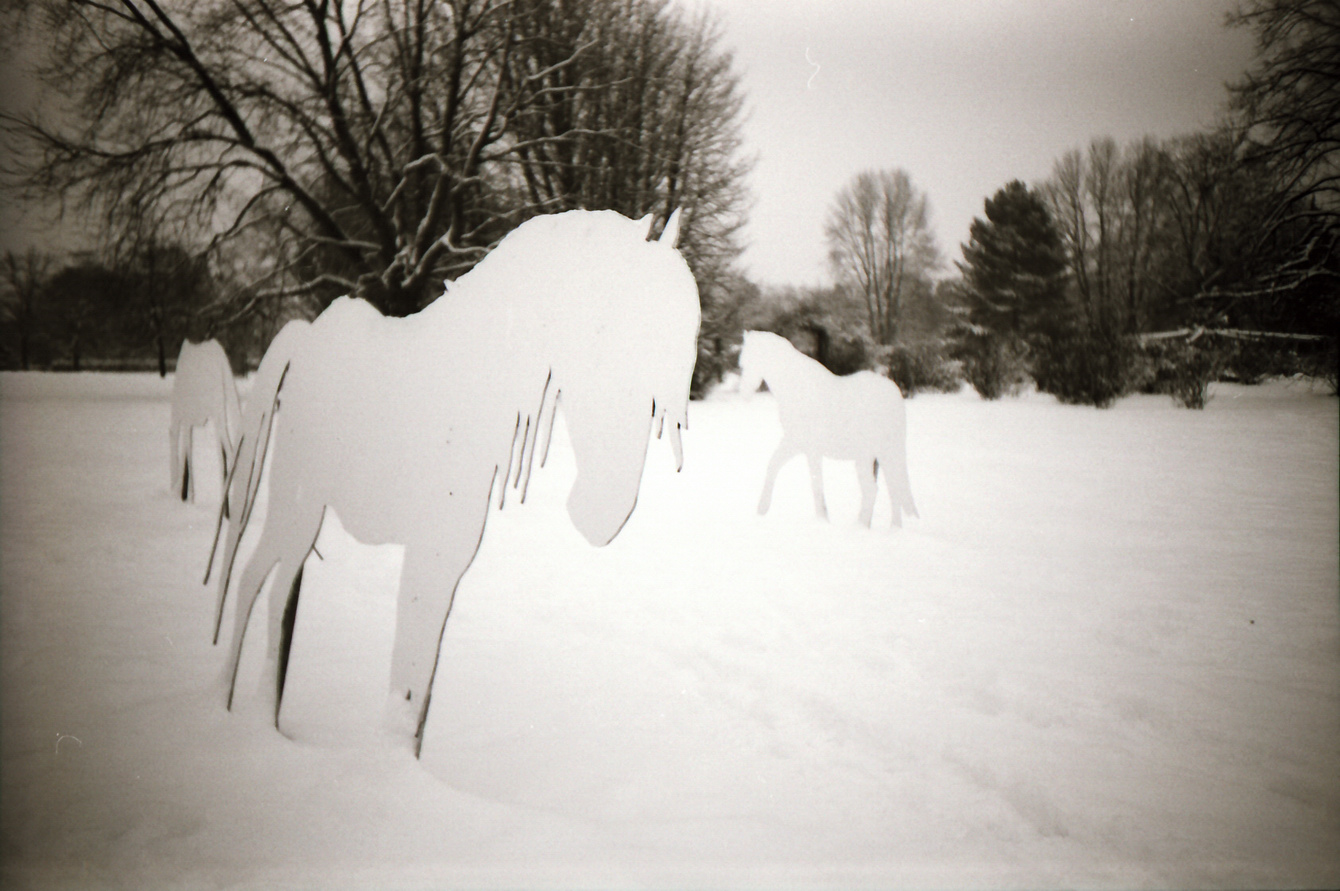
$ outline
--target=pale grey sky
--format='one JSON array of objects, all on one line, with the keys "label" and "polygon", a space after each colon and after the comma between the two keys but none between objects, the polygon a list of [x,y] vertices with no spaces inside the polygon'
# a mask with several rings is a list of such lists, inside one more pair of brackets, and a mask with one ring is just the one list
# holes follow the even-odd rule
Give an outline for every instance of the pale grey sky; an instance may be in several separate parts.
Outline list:
[{"label": "pale grey sky", "polygon": [[904,168],[931,202],[940,247],[948,262],[958,258],[973,216],[983,216],[983,200],[1014,177],[1032,184],[1048,177],[1054,161],[1067,149],[1086,146],[1093,137],[1111,136],[1121,144],[1146,134],[1164,138],[1211,126],[1219,119],[1227,94],[1223,83],[1236,78],[1252,61],[1252,34],[1222,25],[1233,0],[682,0],[718,9],[724,26],[724,46],[734,51],[747,98],[746,151],[759,156],[751,181],[756,200],[745,236],[744,266],[756,280],[780,284],[814,284],[827,280],[823,220],[835,194],[853,175],[866,168]]}]

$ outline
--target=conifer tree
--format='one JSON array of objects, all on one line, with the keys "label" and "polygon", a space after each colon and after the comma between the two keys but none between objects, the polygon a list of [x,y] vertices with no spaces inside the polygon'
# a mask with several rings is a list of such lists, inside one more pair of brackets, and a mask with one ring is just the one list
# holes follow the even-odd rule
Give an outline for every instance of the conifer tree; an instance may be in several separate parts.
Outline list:
[{"label": "conifer tree", "polygon": [[1015,179],[985,201],[986,220],[975,218],[970,227],[970,241],[962,247],[964,259],[959,265],[966,283],[970,322],[1008,339],[1025,341],[1053,332],[1065,315],[1064,307],[1066,258],[1062,243],[1043,198]]}]

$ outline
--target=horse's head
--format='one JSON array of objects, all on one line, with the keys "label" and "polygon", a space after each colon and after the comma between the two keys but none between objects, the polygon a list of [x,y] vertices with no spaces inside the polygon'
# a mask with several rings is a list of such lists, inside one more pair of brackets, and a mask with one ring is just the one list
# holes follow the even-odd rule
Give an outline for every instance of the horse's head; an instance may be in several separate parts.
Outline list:
[{"label": "horse's head", "polygon": [[568,513],[574,525],[591,544],[602,547],[618,534],[635,506],[644,465],[652,419],[648,404],[628,389],[616,386],[611,393],[579,395],[575,389],[562,390],[561,401],[577,466],[577,476],[567,500]]},{"label": "horse's head", "polygon": [[605,545],[617,535],[635,506],[651,429],[668,430],[677,460],[682,463],[680,432],[687,420],[687,405],[700,315],[697,287],[690,270],[674,246],[679,213],[674,214],[659,240],[647,242],[645,225],[619,217],[597,220],[601,231],[582,258],[580,310],[567,316],[569,349],[554,361],[554,372],[577,465],[577,477],[566,505],[573,523],[593,545]]}]

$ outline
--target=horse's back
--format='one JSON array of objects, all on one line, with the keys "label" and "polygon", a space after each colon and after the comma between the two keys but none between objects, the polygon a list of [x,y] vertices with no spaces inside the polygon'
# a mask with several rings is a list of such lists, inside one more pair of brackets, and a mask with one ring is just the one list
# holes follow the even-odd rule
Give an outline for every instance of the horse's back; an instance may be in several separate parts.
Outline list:
[{"label": "horse's back", "polygon": [[861,371],[840,380],[844,380],[851,393],[847,402],[853,410],[869,420],[872,425],[889,435],[901,435],[905,425],[905,410],[904,399],[898,385],[887,377],[872,371]]},{"label": "horse's back", "polygon": [[228,416],[235,408],[227,399],[227,385],[231,382],[232,373],[228,358],[221,345],[213,339],[197,344],[187,340],[183,342],[174,374],[172,397],[172,415],[175,422],[198,424],[211,417],[227,418],[230,423],[237,418]]},{"label": "horse's back", "polygon": [[880,374],[870,371],[860,371],[850,375],[816,377],[804,391],[787,393],[786,399],[778,398],[779,415],[786,435],[807,451],[815,451],[836,459],[860,460],[884,450],[893,438],[904,435],[905,415],[902,395],[896,384]]},{"label": "horse's back", "polygon": [[886,376],[870,370],[863,370],[836,379],[856,394],[853,399],[873,407],[880,406],[886,407],[895,405],[902,406],[903,396],[897,384]]}]

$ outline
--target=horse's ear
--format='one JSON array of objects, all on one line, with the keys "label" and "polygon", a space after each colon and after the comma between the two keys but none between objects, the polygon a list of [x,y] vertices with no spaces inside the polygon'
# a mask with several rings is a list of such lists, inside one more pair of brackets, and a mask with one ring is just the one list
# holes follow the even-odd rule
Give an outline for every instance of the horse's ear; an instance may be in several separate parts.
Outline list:
[{"label": "horse's ear", "polygon": [[643,240],[650,240],[654,225],[655,217],[654,213],[648,213],[637,221],[637,225],[646,229],[646,233]]},{"label": "horse's ear", "polygon": [[661,235],[659,241],[676,248],[680,232],[681,208],[676,208],[671,214]]}]

